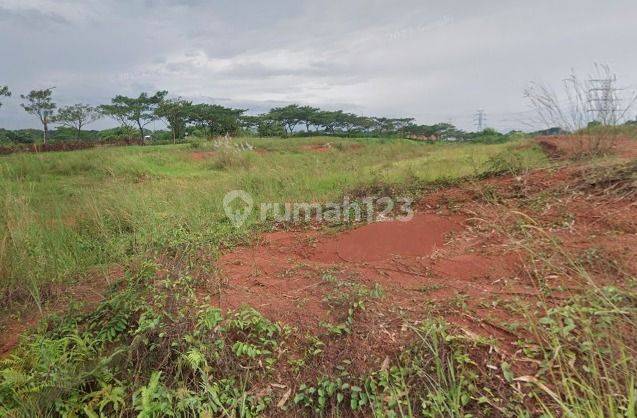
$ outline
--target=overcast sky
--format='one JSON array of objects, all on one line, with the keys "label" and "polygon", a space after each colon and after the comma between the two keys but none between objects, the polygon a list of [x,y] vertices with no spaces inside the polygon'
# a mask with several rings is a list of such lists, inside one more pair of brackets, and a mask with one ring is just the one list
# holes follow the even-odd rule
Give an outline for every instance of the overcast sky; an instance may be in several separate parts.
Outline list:
[{"label": "overcast sky", "polygon": [[415,117],[420,123],[451,122],[465,129],[472,128],[472,115],[478,108],[485,109],[488,125],[504,130],[523,127],[520,122],[528,116],[522,90],[532,80],[558,84],[574,68],[584,76],[592,71],[593,62],[608,63],[617,74],[620,87],[637,88],[637,0],[508,0],[407,1],[393,0],[271,0],[267,1],[143,0],[0,0],[0,85],[7,84],[14,94],[0,109],[0,128],[37,127],[36,121],[19,108],[19,93],[55,86],[54,97],[59,104],[108,102],[114,94],[136,95],[143,91],[168,90],[171,95],[248,109],[255,114],[278,104],[300,103],[370,115]]}]

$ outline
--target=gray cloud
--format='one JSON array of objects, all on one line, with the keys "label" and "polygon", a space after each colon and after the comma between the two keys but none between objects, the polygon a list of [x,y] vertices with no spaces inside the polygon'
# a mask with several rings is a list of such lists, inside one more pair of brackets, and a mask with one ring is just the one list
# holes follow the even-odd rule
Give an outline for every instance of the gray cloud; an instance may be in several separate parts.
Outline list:
[{"label": "gray cloud", "polygon": [[596,61],[610,64],[618,74],[621,85],[637,86],[637,55],[631,53],[636,37],[637,4],[632,0],[613,0],[602,3],[589,0],[540,1],[470,0],[454,2],[411,0],[323,0],[319,1],[275,0],[269,2],[181,0],[0,0],[0,84],[9,84],[15,95],[0,109],[0,127],[37,126],[19,107],[19,94],[35,88],[56,86],[55,96],[62,105],[77,102],[101,103],[118,93],[131,94],[165,88],[175,96],[198,97],[259,112],[273,105],[297,102],[364,113],[415,117],[421,122],[452,121],[464,128],[471,128],[471,114],[478,108],[485,108],[490,124],[501,129],[521,127],[519,120],[527,109],[521,92],[531,79],[558,83],[573,67],[585,74]]}]

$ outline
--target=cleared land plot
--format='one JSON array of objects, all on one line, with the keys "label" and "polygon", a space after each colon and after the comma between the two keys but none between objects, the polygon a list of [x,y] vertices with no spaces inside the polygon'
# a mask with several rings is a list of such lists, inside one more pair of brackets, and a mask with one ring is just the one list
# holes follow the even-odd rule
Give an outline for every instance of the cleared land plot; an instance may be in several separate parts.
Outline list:
[{"label": "cleared land plot", "polygon": [[[91,264],[81,275],[64,275],[55,285],[78,294],[93,306],[73,309],[59,322],[53,321],[14,350],[15,356],[4,363],[0,391],[8,411],[51,412],[47,399],[60,399],[55,407],[67,411],[171,412],[175,414],[252,415],[505,416],[533,415],[620,416],[635,413],[636,381],[637,266],[633,252],[637,241],[637,168],[629,141],[618,157],[575,161],[563,160],[551,165],[533,143],[433,145],[393,141],[256,141],[257,150],[240,154],[208,149],[173,148],[161,171],[136,182],[132,177],[99,177],[101,184],[117,181],[121,190],[100,188],[126,205],[143,197],[154,229],[128,212],[131,229],[112,235],[114,241],[128,234],[136,239],[137,250],[103,262],[100,275]],[[331,226],[313,224],[259,223],[253,218],[237,231],[224,220],[221,205],[202,207],[235,187],[251,191],[258,202],[337,200],[344,195],[407,194],[418,198],[413,221]],[[104,300],[92,300],[81,293],[88,282],[103,290],[105,280],[114,285],[103,291]],[[160,210],[180,203],[181,217],[159,216]],[[134,149],[139,162],[160,150]],[[184,228],[179,235],[163,235],[176,225]],[[214,185],[223,189],[204,193],[197,187]],[[304,168],[280,178],[282,169]],[[155,156],[145,163],[159,171]],[[49,295],[51,310],[60,296]],[[174,193],[158,193],[170,184]],[[210,215],[210,224],[195,215]]]}]

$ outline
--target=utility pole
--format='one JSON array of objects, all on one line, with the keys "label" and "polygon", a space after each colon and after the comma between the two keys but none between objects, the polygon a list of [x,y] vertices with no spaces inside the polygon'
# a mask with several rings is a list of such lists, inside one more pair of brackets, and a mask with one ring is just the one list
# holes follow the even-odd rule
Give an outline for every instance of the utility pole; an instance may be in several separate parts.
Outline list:
[{"label": "utility pole", "polygon": [[486,121],[486,115],[483,109],[479,109],[474,115],[474,116],[473,120],[475,125],[478,132],[481,132],[484,128]]}]

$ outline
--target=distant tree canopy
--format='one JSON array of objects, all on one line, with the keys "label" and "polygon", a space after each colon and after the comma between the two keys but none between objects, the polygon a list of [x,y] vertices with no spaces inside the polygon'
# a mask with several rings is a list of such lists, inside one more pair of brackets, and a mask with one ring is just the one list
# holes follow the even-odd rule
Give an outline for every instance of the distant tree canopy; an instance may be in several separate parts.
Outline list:
[{"label": "distant tree canopy", "polygon": [[267,113],[259,116],[260,122],[256,125],[260,135],[268,133],[272,136],[284,134],[291,135],[295,133],[298,126],[304,126],[307,134],[313,127],[315,132],[322,132],[328,134],[374,134],[378,135],[387,134],[398,134],[413,123],[413,118],[402,118],[368,117],[345,112],[341,110],[329,111],[309,106],[302,106],[294,104],[283,107],[275,107]]},{"label": "distant tree canopy", "polygon": [[[9,86],[6,86],[0,85],[0,97],[10,97],[11,95],[11,93],[8,87]],[[2,107],[2,102],[0,102],[0,107]]]},{"label": "distant tree canopy", "polygon": [[150,97],[147,93],[141,93],[138,97],[134,98],[118,95],[111,100],[111,104],[100,106],[100,110],[105,114],[117,120],[124,126],[136,125],[139,132],[141,142],[144,143],[144,127],[151,122],[158,119],[156,112],[162,102],[167,94],[167,91],[159,91]]},{"label": "distant tree canopy", "polygon": [[[53,139],[67,137],[71,129],[75,129],[75,138],[80,139],[84,127],[102,115],[106,115],[120,122],[120,128],[96,135],[101,139],[109,138],[128,141],[135,135],[130,133],[136,131],[143,145],[146,127],[150,122],[161,119],[166,123],[170,131],[155,131],[155,139],[168,140],[171,136],[174,143],[189,134],[209,136],[230,135],[289,136],[322,135],[370,137],[397,136],[420,140],[470,140],[493,141],[507,140],[504,135],[489,129],[479,132],[464,132],[449,123],[439,123],[431,125],[416,124],[413,118],[396,118],[359,115],[341,110],[326,110],[311,106],[295,104],[276,107],[261,115],[246,115],[246,110],[231,108],[216,104],[196,103],[180,98],[167,98],[167,91],[158,91],[154,94],[142,93],[137,97],[115,96],[110,103],[95,108],[80,104],[62,107],[53,119],[53,112],[56,106],[51,99],[51,89],[34,91],[22,98],[28,101],[22,105],[29,112],[39,117],[44,127],[46,138],[48,133],[48,121],[55,121],[68,130],[58,129]],[[0,85],[0,96],[11,95],[7,87]],[[15,137],[7,134],[4,138]],[[26,141],[31,139],[22,136]]]},{"label": "distant tree canopy", "polygon": [[102,117],[102,113],[95,108],[84,104],[76,104],[71,106],[61,107],[58,112],[53,121],[65,127],[74,129],[76,132],[76,139],[80,141],[82,128]]},{"label": "distant tree canopy", "polygon": [[218,105],[208,104],[203,103],[201,104],[190,105],[188,113],[188,121],[205,130],[209,136],[222,135],[233,135],[237,133],[241,126],[241,117],[247,111],[243,109],[233,109]]},{"label": "distant tree canopy", "polygon": [[52,99],[52,92],[53,88],[41,90],[33,90],[27,95],[21,95],[21,98],[26,102],[21,104],[21,105],[26,112],[38,117],[43,126],[43,141],[45,145],[48,137],[48,125],[54,115],[54,113],[56,106]]},{"label": "distant tree canopy", "polygon": [[448,123],[439,123],[432,125],[409,125],[404,128],[404,132],[408,135],[433,139],[440,139],[459,138],[465,134],[453,125]]}]

